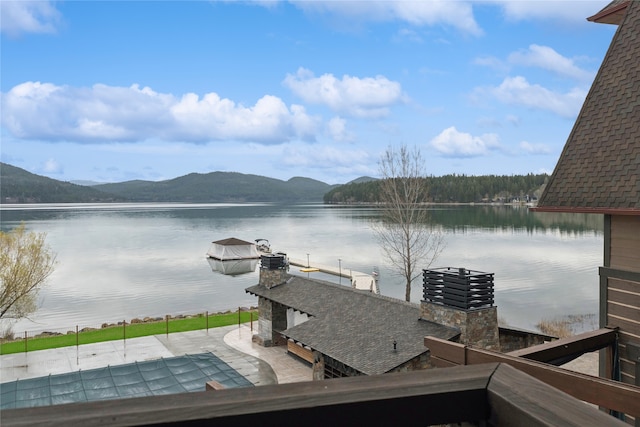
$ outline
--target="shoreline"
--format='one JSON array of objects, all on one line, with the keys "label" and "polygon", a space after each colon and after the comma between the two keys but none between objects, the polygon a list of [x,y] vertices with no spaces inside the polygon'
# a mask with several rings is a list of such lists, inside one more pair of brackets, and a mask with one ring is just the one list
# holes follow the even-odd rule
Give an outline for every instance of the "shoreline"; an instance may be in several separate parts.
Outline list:
[{"label": "shoreline", "polygon": [[[257,312],[258,306],[251,306],[249,307],[239,307],[235,310],[231,310],[212,312],[207,311],[193,314],[184,314],[160,316],[146,316],[142,318],[134,317],[129,321],[123,320],[115,322],[104,322],[98,327],[86,326],[80,329],[78,324],[76,326],[77,330],[69,330],[69,326],[57,328],[47,328],[40,330],[31,330],[19,331],[27,335],[27,339],[36,339],[96,331],[102,329],[113,328],[121,326],[165,322],[172,320],[179,320],[197,318],[212,317],[244,312]],[[10,326],[7,330],[3,330],[0,339],[1,344],[25,340],[25,335],[16,335]],[[13,336],[10,338],[6,337],[9,334]],[[59,331],[67,329],[65,333]]]}]

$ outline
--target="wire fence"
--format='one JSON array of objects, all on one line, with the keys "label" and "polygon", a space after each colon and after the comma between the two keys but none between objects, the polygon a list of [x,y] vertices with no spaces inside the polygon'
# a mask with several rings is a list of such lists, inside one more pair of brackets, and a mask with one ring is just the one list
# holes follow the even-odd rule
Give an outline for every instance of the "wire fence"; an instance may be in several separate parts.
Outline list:
[{"label": "wire fence", "polygon": [[76,325],[72,327],[53,328],[42,331],[5,332],[4,337],[0,338],[0,355],[41,350],[110,341],[124,340],[146,336],[157,335],[198,330],[208,330],[216,327],[236,324],[249,323],[253,332],[255,322],[258,318],[257,308],[239,308],[235,311],[219,312],[210,313],[206,311],[194,314],[166,315],[162,317],[153,317],[137,318],[110,323],[104,323],[99,326],[84,326]]}]

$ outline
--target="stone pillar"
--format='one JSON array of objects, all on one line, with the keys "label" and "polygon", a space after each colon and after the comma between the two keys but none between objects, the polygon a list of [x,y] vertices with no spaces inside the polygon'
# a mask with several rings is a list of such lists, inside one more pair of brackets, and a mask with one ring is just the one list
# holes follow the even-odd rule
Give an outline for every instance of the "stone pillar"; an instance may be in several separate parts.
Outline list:
[{"label": "stone pillar", "polygon": [[320,380],[324,380],[324,373],[325,369],[324,358],[320,352],[314,350],[313,353],[312,377],[313,381]]},{"label": "stone pillar", "polygon": [[287,345],[287,339],[281,335],[281,332],[287,329],[287,307],[272,301],[272,313],[271,326],[272,332],[271,337],[273,346],[278,346]]},{"label": "stone pillar", "polygon": [[279,333],[287,329],[287,307],[259,296],[258,305],[259,311],[258,334],[253,334],[252,341],[266,347],[286,345],[286,339]]},{"label": "stone pillar", "polygon": [[439,324],[460,329],[461,333],[460,339],[460,343],[494,351],[500,351],[499,334],[497,312],[497,307],[490,307],[465,310],[430,302],[422,301],[421,306],[421,318]]},{"label": "stone pillar", "polygon": [[262,297],[259,297],[258,304],[259,311],[258,330],[258,334],[254,334],[251,340],[265,347],[269,347],[273,345],[272,340],[273,333],[272,330],[272,302]]}]

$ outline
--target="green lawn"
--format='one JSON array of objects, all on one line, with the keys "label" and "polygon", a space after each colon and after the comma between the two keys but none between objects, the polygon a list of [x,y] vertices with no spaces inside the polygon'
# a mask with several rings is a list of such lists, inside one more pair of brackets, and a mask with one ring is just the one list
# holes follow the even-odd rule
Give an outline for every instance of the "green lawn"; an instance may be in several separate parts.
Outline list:
[{"label": "green lawn", "polygon": [[107,341],[118,340],[147,336],[212,328],[248,322],[252,320],[257,320],[257,312],[242,311],[239,320],[238,312],[208,315],[208,319],[204,314],[194,317],[179,319],[172,319],[154,322],[129,324],[98,329],[84,332],[42,337],[28,338],[25,343],[24,339],[0,344],[0,355],[48,349],[94,343]]}]

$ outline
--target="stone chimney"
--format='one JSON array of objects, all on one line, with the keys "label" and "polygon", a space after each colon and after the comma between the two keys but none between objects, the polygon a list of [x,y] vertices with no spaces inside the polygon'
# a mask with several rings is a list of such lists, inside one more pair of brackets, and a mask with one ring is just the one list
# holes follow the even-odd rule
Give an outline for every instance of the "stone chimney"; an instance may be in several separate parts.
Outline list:
[{"label": "stone chimney", "polygon": [[457,328],[461,330],[460,343],[497,351],[500,350],[497,307],[493,306],[493,273],[485,273],[459,268],[446,268],[423,270],[423,299],[421,303],[421,317],[426,320],[447,326]]},{"label": "stone chimney", "polygon": [[[286,339],[282,337],[281,332],[287,329],[287,307],[264,297],[259,297],[258,303],[259,309],[258,334],[253,335],[252,341],[266,347],[281,345],[286,345]],[[259,284],[265,286],[268,290],[283,284],[287,281],[288,262],[286,254],[281,253],[261,255]]]},{"label": "stone chimney", "polygon": [[261,258],[259,284],[265,286],[268,290],[274,287],[285,283],[287,279],[287,259],[286,254],[280,253],[273,254],[262,255]]}]

